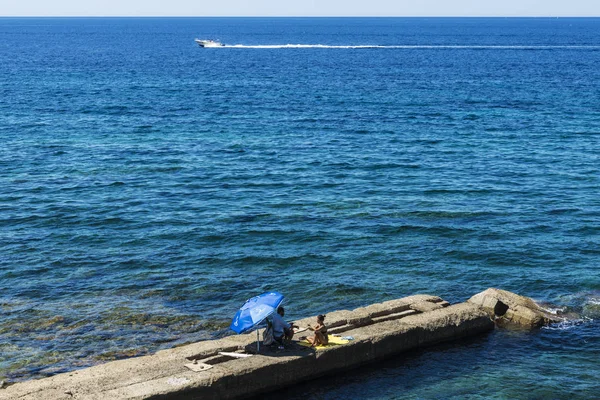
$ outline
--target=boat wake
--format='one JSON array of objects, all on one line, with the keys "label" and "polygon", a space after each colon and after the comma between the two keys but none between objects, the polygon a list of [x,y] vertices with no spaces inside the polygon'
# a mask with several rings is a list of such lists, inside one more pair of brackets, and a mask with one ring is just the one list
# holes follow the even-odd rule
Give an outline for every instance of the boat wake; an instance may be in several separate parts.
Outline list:
[{"label": "boat wake", "polygon": [[515,50],[545,50],[562,49],[585,50],[599,50],[600,46],[594,45],[587,46],[567,45],[474,45],[335,45],[313,44],[288,44],[256,45],[249,45],[237,44],[235,45],[223,45],[218,48],[263,49],[463,49],[502,50],[506,49]]}]

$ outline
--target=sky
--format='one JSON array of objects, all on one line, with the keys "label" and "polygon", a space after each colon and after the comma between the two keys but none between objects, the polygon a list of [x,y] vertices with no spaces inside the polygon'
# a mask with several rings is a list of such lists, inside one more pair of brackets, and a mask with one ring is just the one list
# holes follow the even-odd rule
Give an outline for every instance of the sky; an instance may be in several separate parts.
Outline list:
[{"label": "sky", "polygon": [[600,16],[600,0],[251,0],[55,0],[0,0],[0,16]]}]

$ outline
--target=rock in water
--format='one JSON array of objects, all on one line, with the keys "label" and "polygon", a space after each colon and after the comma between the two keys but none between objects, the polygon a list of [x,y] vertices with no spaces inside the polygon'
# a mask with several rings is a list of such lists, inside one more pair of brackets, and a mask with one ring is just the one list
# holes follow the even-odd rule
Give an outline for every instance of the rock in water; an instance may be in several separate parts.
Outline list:
[{"label": "rock in water", "polygon": [[494,288],[490,288],[482,292],[471,297],[468,302],[479,305],[494,318],[499,318],[510,323],[530,328],[539,327],[554,322],[559,322],[560,319],[546,311],[542,308],[530,298],[512,293],[504,290]]}]

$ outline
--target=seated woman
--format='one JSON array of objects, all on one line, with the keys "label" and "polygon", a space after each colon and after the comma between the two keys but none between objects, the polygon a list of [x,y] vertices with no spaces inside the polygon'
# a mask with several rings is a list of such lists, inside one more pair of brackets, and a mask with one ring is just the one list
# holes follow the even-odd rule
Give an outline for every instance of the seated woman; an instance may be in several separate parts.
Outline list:
[{"label": "seated woman", "polygon": [[308,329],[314,331],[314,336],[305,338],[311,345],[311,347],[315,347],[321,345],[327,345],[329,341],[328,339],[327,328],[324,323],[325,315],[317,315],[317,325],[314,327],[308,325]]}]

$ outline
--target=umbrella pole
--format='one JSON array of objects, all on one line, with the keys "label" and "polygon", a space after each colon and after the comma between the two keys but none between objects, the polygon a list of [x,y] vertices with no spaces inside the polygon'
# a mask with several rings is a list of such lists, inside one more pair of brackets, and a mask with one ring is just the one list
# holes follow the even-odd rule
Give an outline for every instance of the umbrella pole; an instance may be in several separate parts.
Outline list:
[{"label": "umbrella pole", "polygon": [[258,329],[256,330],[257,334],[257,355],[260,351],[260,346],[259,335],[259,331]]}]

